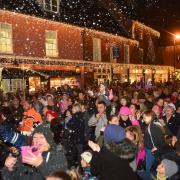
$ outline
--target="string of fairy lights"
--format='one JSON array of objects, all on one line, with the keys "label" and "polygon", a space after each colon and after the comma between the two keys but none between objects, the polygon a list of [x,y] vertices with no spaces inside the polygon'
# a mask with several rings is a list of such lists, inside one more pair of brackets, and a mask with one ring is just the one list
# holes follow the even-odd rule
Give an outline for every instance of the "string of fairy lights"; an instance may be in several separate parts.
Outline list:
[{"label": "string of fairy lights", "polygon": [[46,58],[30,57],[16,56],[0,55],[1,65],[2,66],[7,67],[5,66],[9,65],[12,67],[23,65],[28,65],[47,66],[58,66],[59,68],[62,66],[84,67],[101,68],[127,68],[135,70],[142,69],[146,71],[147,70],[169,70],[173,71],[173,67],[169,66],[150,65],[138,64],[130,64],[112,63],[98,62],[86,61],[74,60],[58,59]]}]

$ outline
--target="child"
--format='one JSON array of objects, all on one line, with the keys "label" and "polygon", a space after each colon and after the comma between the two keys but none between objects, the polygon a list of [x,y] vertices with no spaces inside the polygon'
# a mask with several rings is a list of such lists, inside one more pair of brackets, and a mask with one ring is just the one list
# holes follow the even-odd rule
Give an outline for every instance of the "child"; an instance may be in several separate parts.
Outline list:
[{"label": "child", "polygon": [[166,179],[171,177],[175,175],[178,171],[178,167],[176,163],[173,161],[167,159],[163,159],[159,165],[158,166],[156,172],[157,170],[157,180],[166,180]]},{"label": "child", "polygon": [[90,152],[86,151],[85,152],[81,154],[81,165],[83,169],[83,176],[82,180],[97,180],[97,178],[91,175],[90,167],[90,163],[92,158],[92,154]]}]

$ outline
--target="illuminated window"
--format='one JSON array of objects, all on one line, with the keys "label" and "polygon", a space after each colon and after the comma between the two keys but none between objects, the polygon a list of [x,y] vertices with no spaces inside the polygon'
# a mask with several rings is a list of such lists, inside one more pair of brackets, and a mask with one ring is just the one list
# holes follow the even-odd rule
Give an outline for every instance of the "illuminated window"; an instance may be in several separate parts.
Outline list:
[{"label": "illuminated window", "polygon": [[4,23],[0,23],[0,53],[13,53],[12,37],[12,26],[10,24]]},{"label": "illuminated window", "polygon": [[130,54],[129,45],[124,45],[124,63],[128,64],[129,62],[130,64]]},{"label": "illuminated window", "polygon": [[51,12],[58,13],[59,13],[60,1],[61,0],[44,0],[44,10]]},{"label": "illuminated window", "polygon": [[57,57],[58,55],[57,39],[57,33],[54,31],[46,31],[45,34],[46,42],[45,40],[46,45],[45,43],[46,47],[46,56],[53,57]]},{"label": "illuminated window", "polygon": [[101,60],[101,39],[97,38],[93,38],[93,61],[97,61],[100,62]]}]

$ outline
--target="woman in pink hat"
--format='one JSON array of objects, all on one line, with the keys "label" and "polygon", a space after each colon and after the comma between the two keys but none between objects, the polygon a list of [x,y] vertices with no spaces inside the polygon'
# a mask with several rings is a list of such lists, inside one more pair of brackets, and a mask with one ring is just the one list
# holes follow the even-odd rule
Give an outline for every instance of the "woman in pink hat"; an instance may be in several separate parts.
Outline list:
[{"label": "woman in pink hat", "polygon": [[120,109],[119,113],[120,121],[120,126],[124,128],[126,128],[133,125],[132,124],[132,123],[129,117],[132,113],[131,112],[129,108],[125,106],[122,106]]}]

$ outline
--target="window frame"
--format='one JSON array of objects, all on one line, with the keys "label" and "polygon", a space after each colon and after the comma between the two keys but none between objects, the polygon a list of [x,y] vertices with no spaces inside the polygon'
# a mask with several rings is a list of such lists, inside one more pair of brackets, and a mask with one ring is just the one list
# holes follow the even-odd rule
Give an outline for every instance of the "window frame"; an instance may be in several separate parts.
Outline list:
[{"label": "window frame", "polygon": [[[10,40],[10,44],[5,44],[6,46],[6,52],[1,51],[1,48],[0,50],[0,54],[13,54],[14,51],[12,50],[14,50],[13,45],[13,31],[12,24],[5,22],[0,22],[0,28],[1,30],[1,25],[4,24],[9,26],[10,28],[10,33],[11,37],[10,38],[6,38],[4,39],[9,39]],[[7,51],[7,46],[11,45],[9,46],[11,46],[11,51]]]},{"label": "window frame", "polygon": [[[93,37],[93,61],[96,62],[102,62],[102,43],[100,38]],[[96,50],[95,48],[95,42],[96,42],[100,42],[100,46],[98,46],[98,43],[97,43],[96,47],[98,48]],[[98,58],[94,58],[96,57],[95,53],[96,53]],[[99,47],[101,48],[99,50],[98,47]]]},{"label": "window frame", "polygon": [[[58,35],[57,31],[49,30],[45,30],[45,49],[46,57],[58,57],[59,55],[58,42],[58,37],[57,33]],[[46,43],[47,39],[46,34],[47,33],[50,32],[54,32],[56,36],[55,35],[56,39],[56,55],[53,55],[53,52],[52,55],[47,54],[47,50],[46,45],[47,41]],[[53,49],[48,49],[51,50],[53,51]]]},{"label": "window frame", "polygon": [[[129,64],[130,62],[130,45],[128,44],[124,44],[124,62],[125,64]],[[127,52],[127,56],[126,54]],[[127,49],[128,49],[128,50],[127,51]]]},{"label": "window frame", "polygon": [[[53,8],[54,4],[53,6],[53,0],[48,0],[50,2],[48,3],[47,2],[47,0],[44,0],[43,1],[44,10],[48,12],[59,13],[60,7],[59,8],[60,4],[60,0],[55,0],[57,1],[57,5],[56,3],[57,6],[56,5],[57,10],[58,11],[54,11]],[[47,9],[46,6],[47,4],[50,6],[50,9]]]}]

